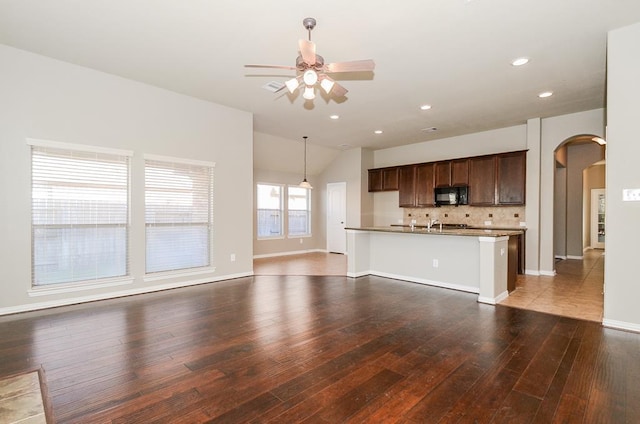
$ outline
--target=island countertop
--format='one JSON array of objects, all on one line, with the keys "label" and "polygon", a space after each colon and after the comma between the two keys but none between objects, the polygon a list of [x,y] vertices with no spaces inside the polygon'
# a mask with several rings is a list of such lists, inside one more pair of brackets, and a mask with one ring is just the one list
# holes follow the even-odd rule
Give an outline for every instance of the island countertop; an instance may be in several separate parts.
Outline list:
[{"label": "island countertop", "polygon": [[383,232],[403,234],[445,235],[458,236],[485,237],[501,237],[518,235],[523,234],[524,230],[504,229],[485,229],[463,228],[443,228],[441,231],[437,225],[429,229],[422,227],[416,227],[412,228],[403,226],[355,227],[345,227],[346,230]]}]

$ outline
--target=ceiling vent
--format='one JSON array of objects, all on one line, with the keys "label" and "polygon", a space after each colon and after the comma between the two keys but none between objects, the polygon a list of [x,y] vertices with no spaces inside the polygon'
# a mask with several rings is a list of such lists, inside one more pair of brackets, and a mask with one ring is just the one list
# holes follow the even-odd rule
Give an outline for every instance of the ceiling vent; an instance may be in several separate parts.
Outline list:
[{"label": "ceiling vent", "polygon": [[282,89],[285,85],[284,83],[279,82],[275,81],[271,81],[264,85],[262,88],[269,91],[273,93],[277,92]]}]

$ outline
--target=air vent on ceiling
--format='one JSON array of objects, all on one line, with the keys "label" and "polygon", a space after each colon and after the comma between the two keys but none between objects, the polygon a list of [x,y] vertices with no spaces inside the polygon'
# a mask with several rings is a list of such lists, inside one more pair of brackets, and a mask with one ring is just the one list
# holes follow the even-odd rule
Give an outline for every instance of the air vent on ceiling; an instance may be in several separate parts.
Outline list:
[{"label": "air vent on ceiling", "polygon": [[264,88],[264,89],[274,93],[282,89],[285,85],[284,83],[278,82],[276,81],[272,81],[261,87]]}]

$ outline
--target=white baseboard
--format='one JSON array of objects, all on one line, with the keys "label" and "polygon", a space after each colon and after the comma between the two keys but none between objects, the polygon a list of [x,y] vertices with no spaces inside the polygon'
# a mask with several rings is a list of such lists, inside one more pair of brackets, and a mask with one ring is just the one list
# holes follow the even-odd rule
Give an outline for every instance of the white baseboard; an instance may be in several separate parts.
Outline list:
[{"label": "white baseboard", "polygon": [[584,259],[584,256],[567,255],[567,259],[582,260]]},{"label": "white baseboard", "polygon": [[148,293],[203,284],[232,279],[253,276],[253,272],[246,272],[215,277],[211,277],[173,283],[163,284],[113,292],[83,296],[69,298],[28,304],[2,308],[0,308],[0,316],[17,313],[32,311],[95,301]]},{"label": "white baseboard", "polygon": [[492,305],[496,305],[497,304],[508,297],[508,291],[506,291],[493,298],[492,298],[481,296],[478,297],[478,302]]},{"label": "white baseboard", "polygon": [[640,324],[626,322],[614,320],[607,319],[603,319],[602,325],[605,327],[622,330],[640,333]]},{"label": "white baseboard", "polygon": [[529,270],[525,269],[524,272],[525,275],[539,276],[540,274],[541,273],[537,270]]},{"label": "white baseboard", "polygon": [[479,294],[479,288],[470,286],[454,284],[424,279],[408,276],[393,274],[372,270],[363,275],[372,275],[415,283],[449,289],[466,292]]},{"label": "white baseboard", "polygon": [[555,255],[555,259],[557,259],[566,260],[567,258],[567,256],[565,255]]},{"label": "white baseboard", "polygon": [[539,270],[539,275],[544,276],[554,276],[556,275],[556,271],[555,270],[549,271],[541,270],[540,272]]},{"label": "white baseboard", "polygon": [[253,259],[267,258],[272,257],[286,256],[304,254],[320,252],[321,253],[327,253],[326,249],[305,249],[307,250],[302,250],[282,252],[268,254],[254,255]]}]

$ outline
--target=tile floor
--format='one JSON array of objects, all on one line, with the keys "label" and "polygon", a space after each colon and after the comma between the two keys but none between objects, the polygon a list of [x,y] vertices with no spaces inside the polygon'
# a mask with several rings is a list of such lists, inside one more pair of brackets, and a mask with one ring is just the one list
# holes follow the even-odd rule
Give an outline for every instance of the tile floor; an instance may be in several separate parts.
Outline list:
[{"label": "tile floor", "polygon": [[597,249],[585,251],[583,260],[569,259],[556,262],[556,276],[541,276],[519,275],[516,284],[516,289],[499,304],[553,314],[592,321],[602,322],[603,312],[604,251]]},{"label": "tile floor", "polygon": [[[556,276],[541,276],[519,275],[516,284],[516,289],[501,304],[503,305],[592,321],[602,322],[603,309],[604,250],[587,250],[582,260],[569,259],[556,262]],[[254,274],[259,275],[346,275],[346,256],[337,254],[315,253],[257,259],[254,261]]]},{"label": "tile floor", "polygon": [[42,398],[38,371],[28,373],[1,379],[0,382],[0,423],[7,424],[47,424],[43,400]]}]

